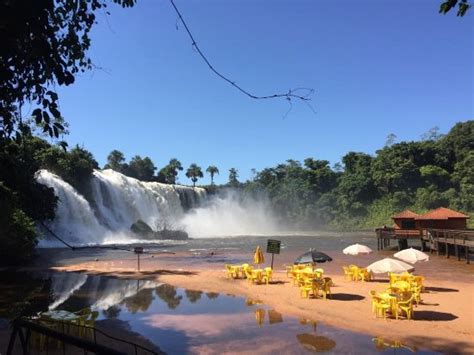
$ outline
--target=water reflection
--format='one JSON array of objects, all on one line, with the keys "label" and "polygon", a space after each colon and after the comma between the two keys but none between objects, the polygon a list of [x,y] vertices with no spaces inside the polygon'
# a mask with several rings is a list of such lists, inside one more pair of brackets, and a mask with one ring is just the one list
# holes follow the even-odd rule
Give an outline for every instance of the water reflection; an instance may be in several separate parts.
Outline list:
[{"label": "water reflection", "polygon": [[256,309],[255,310],[255,317],[257,325],[261,326],[262,325],[263,325],[265,317],[265,310],[260,308]]},{"label": "water reflection", "polygon": [[299,343],[305,348],[311,351],[323,352],[332,350],[336,346],[336,342],[329,338],[322,336],[318,336],[306,333],[298,334],[296,337]]},{"label": "water reflection", "polygon": [[185,290],[185,293],[188,300],[192,303],[194,303],[201,299],[202,293],[203,293],[202,291],[190,290]]},{"label": "water reflection", "polygon": [[105,318],[110,319],[117,319],[120,315],[121,309],[119,306],[115,305],[113,306],[112,306],[107,309],[102,310],[102,313]]},{"label": "water reflection", "polygon": [[5,271],[7,272],[0,272],[0,318],[12,319],[21,316],[30,316],[42,311],[46,311],[48,307],[53,301],[52,283],[50,278],[44,278],[40,276],[25,272],[19,272],[17,273]]},{"label": "water reflection", "polygon": [[217,298],[219,295],[219,293],[211,292],[207,292],[206,295],[208,298],[209,299],[211,300]]},{"label": "water reflection", "polygon": [[269,324],[275,324],[283,322],[283,318],[282,314],[273,309],[269,310],[268,309],[268,314]]},{"label": "water reflection", "polygon": [[145,288],[138,291],[135,295],[125,298],[123,302],[126,307],[128,311],[134,314],[138,312],[146,312],[152,303],[153,299],[152,289],[147,289]]},{"label": "water reflection", "polygon": [[395,340],[385,339],[381,337],[377,337],[372,339],[374,343],[376,349],[382,351],[390,348],[395,349],[406,349],[410,351],[411,352],[417,352],[417,348],[415,347],[410,347],[397,340]]},{"label": "water reflection", "polygon": [[178,296],[177,293],[176,288],[170,285],[164,284],[157,287],[156,286],[155,292],[158,297],[166,303],[169,309],[175,309],[179,306],[182,299],[182,296]]},{"label": "water reflection", "polygon": [[365,353],[375,353],[379,350],[387,351],[397,349],[403,352],[415,350],[399,342],[375,337],[373,343],[371,337],[319,324],[314,320],[306,318],[299,319],[283,315],[276,310],[265,305],[259,300],[209,292],[205,293],[195,290],[177,288],[169,285],[146,281],[127,280],[77,274],[61,274],[43,275],[35,281],[13,274],[8,282],[0,279],[0,316],[11,309],[26,309],[31,314],[53,307],[70,311],[76,311],[88,307],[101,313],[97,323],[107,330],[113,330],[119,322],[124,325],[120,331],[138,334],[168,353],[233,353],[237,352],[256,353],[302,353],[318,351],[327,351],[337,353],[353,352],[354,349],[363,349]]}]

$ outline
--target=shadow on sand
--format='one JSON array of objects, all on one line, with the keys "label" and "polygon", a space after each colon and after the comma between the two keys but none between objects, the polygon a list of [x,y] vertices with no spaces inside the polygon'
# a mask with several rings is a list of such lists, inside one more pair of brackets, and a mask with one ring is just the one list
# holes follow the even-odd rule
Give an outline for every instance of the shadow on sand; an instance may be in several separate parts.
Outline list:
[{"label": "shadow on sand", "polygon": [[434,311],[416,311],[414,312],[415,318],[415,320],[419,320],[438,321],[450,321],[454,320],[458,318],[459,317],[451,313],[440,312]]},{"label": "shadow on sand", "polygon": [[331,296],[329,297],[331,300],[344,301],[357,301],[365,299],[365,297],[360,295],[343,293],[337,293],[335,294],[331,294]]},{"label": "shadow on sand", "polygon": [[457,289],[448,288],[436,287],[425,287],[424,290],[430,292],[459,292],[459,290]]}]

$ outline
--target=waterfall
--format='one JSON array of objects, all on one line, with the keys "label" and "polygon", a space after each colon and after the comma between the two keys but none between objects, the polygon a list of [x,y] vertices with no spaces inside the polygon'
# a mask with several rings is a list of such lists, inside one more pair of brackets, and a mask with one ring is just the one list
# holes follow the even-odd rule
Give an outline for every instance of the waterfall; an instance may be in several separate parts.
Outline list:
[{"label": "waterfall", "polygon": [[[130,226],[140,219],[156,230],[164,224],[168,227],[181,228],[181,221],[188,209],[199,205],[206,195],[206,191],[201,188],[162,184],[155,182],[143,182],[111,170],[95,170],[90,180],[91,194],[89,202],[71,186],[59,177],[45,170],[41,170],[36,174],[38,182],[53,188],[59,199],[56,211],[56,217],[48,226],[57,234],[67,241],[76,244],[90,244],[119,242],[124,243],[137,241],[130,231]],[[51,246],[51,242],[42,241],[41,246]]]},{"label": "waterfall", "polygon": [[[52,222],[48,222],[48,227],[52,229],[55,233],[68,242],[79,244],[92,244],[101,242],[107,230],[98,221],[88,201],[82,196],[70,185],[57,176],[45,170],[39,170],[36,175],[37,181],[45,185],[54,189],[55,194],[59,199],[56,211],[56,217]],[[57,243],[49,241],[42,241],[42,246],[58,246]]]}]

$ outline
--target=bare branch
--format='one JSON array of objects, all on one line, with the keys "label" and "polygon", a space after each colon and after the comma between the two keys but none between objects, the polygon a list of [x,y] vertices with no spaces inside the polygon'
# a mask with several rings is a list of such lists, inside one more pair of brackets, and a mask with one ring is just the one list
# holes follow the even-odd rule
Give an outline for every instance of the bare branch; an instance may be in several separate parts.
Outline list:
[{"label": "bare branch", "polygon": [[[288,92],[284,93],[279,93],[271,95],[263,96],[259,96],[252,93],[244,89],[235,82],[217,71],[204,54],[199,47],[187,24],[184,20],[180,12],[176,6],[174,0],[170,0],[170,2],[176,12],[186,31],[191,40],[193,47],[207,65],[211,71],[215,73],[219,77],[231,85],[239,91],[245,95],[253,99],[260,100],[280,98],[288,99],[291,105],[291,99],[297,99],[302,101],[306,103],[313,113],[315,113],[315,111],[309,103],[311,100],[310,96],[314,95],[314,90],[309,88],[297,88],[288,90]],[[306,94],[297,94],[298,91],[306,91]],[[289,111],[283,116],[286,117]]]}]

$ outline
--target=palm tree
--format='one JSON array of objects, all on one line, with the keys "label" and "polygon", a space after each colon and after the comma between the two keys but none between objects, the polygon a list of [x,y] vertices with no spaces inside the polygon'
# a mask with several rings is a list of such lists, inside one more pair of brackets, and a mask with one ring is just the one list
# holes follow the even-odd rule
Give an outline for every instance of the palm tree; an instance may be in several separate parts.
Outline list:
[{"label": "palm tree", "polygon": [[200,167],[193,163],[193,165],[192,163],[188,169],[187,168],[186,177],[187,177],[191,179],[193,183],[193,187],[195,187],[195,185],[198,179],[203,177],[203,173],[202,172],[201,167]]},{"label": "palm tree", "polygon": [[215,166],[209,166],[206,170],[206,172],[210,174],[211,178],[211,185],[213,185],[214,184],[213,179],[213,178],[216,173],[219,174],[219,171],[217,167]]},{"label": "palm tree", "polygon": [[235,187],[236,187],[239,185],[238,176],[238,170],[234,168],[230,168],[232,169],[229,169],[229,185]]}]

